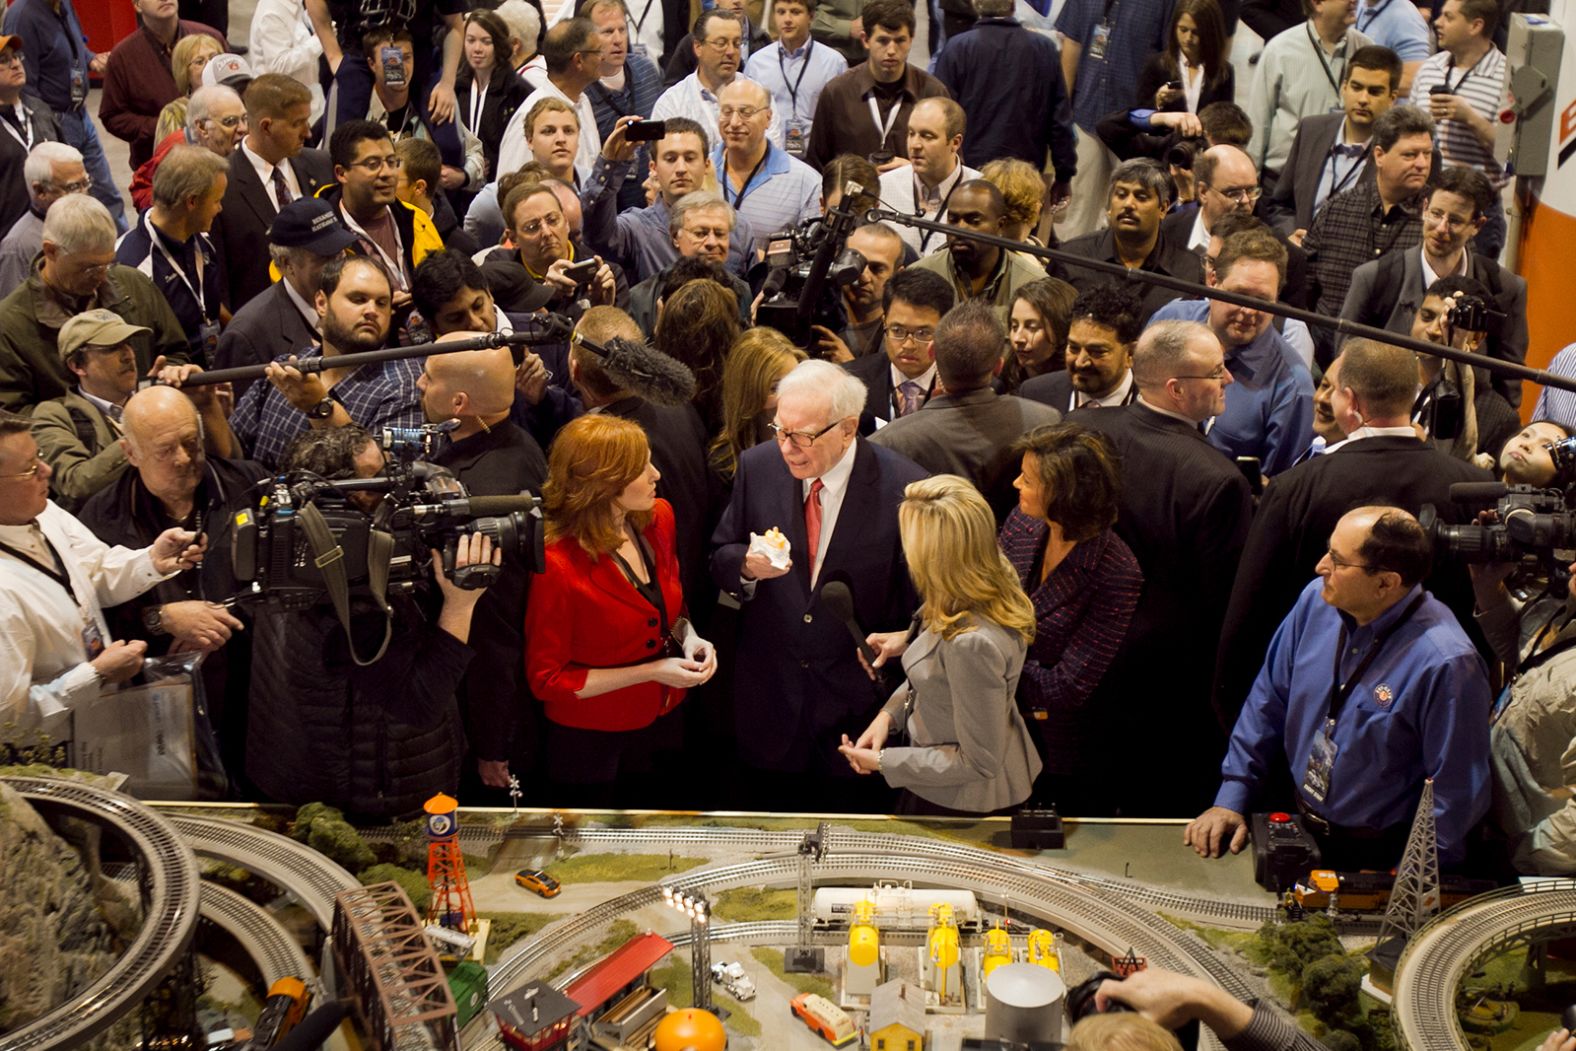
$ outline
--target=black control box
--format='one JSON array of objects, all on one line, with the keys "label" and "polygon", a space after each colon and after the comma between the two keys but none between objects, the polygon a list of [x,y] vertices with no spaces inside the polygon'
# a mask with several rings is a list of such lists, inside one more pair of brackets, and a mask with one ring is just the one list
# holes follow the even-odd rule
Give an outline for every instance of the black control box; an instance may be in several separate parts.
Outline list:
[{"label": "black control box", "polygon": [[1267,890],[1280,893],[1289,889],[1312,869],[1319,867],[1321,855],[1317,842],[1306,830],[1298,816],[1283,812],[1255,813],[1251,819],[1251,834],[1255,881]]}]

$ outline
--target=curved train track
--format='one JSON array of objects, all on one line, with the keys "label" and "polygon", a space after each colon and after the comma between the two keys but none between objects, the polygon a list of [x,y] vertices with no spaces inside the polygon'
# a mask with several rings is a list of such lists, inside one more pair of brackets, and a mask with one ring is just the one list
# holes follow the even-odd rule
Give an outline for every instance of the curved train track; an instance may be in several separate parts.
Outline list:
[{"label": "curved train track", "polygon": [[302,948],[271,914],[242,895],[213,882],[203,882],[201,886],[201,916],[229,934],[256,963],[264,990],[281,978],[290,977],[307,978],[317,973]]},{"label": "curved train track", "polygon": [[334,896],[341,891],[361,886],[354,876],[338,865],[304,844],[280,835],[236,822],[175,814],[170,821],[191,848],[199,854],[245,868],[288,893],[312,914],[319,926],[326,931],[331,928]]},{"label": "curved train track", "polygon": [[170,823],[132,798],[81,782],[39,777],[5,777],[6,781],[38,809],[65,813],[101,825],[127,842],[142,859],[143,923],[127,950],[105,974],[76,996],[33,1023],[0,1037],[0,1051],[80,1046],[136,1006],[187,951],[196,929],[200,878],[196,860]]}]

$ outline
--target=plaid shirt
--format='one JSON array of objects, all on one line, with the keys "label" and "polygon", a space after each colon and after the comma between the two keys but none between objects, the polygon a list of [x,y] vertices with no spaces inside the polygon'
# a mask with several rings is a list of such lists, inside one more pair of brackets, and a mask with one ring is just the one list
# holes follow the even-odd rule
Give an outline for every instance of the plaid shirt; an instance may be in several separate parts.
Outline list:
[{"label": "plaid shirt", "polygon": [[1385,211],[1375,181],[1366,181],[1329,199],[1316,214],[1302,246],[1308,257],[1308,272],[1312,282],[1312,299],[1318,312],[1332,318],[1339,314],[1355,268],[1390,251],[1415,247],[1422,243],[1422,193]]},{"label": "plaid shirt", "polygon": [[[411,358],[360,367],[331,388],[329,395],[342,405],[355,423],[372,432],[385,427],[416,427],[426,422],[416,384],[424,368],[424,358]],[[251,458],[277,470],[281,465],[292,441],[311,426],[307,416],[288,402],[270,382],[255,382],[246,390],[229,421],[233,432],[249,452]],[[297,352],[298,359],[307,360],[322,357],[320,344]],[[274,360],[285,363],[290,355],[282,355]]]}]

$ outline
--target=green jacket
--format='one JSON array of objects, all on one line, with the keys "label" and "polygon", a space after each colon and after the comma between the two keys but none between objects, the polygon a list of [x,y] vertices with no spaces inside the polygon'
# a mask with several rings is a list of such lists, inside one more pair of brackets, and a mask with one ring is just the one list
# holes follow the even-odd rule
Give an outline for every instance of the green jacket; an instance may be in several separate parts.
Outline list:
[{"label": "green jacket", "polygon": [[865,0],[814,0],[811,30],[814,39],[840,52],[852,67],[864,62],[869,56],[860,39],[863,27],[860,22]]},{"label": "green jacket", "polygon": [[42,457],[52,467],[51,494],[57,504],[75,514],[90,497],[108,485],[126,469],[127,461],[118,439],[118,433],[100,409],[74,390],[61,397],[38,404],[34,409],[32,432]]},{"label": "green jacket", "polygon": [[[58,332],[72,314],[45,287],[36,269],[26,282],[0,301],[0,408],[27,414],[39,403],[66,395],[74,388],[74,378],[62,362],[57,349]],[[156,357],[163,354],[171,365],[189,361],[188,340],[169,305],[149,278],[131,267],[112,264],[95,298],[79,307],[79,311],[103,306],[132,323],[150,328],[152,333],[135,335],[131,340],[140,373],[146,374]]]}]

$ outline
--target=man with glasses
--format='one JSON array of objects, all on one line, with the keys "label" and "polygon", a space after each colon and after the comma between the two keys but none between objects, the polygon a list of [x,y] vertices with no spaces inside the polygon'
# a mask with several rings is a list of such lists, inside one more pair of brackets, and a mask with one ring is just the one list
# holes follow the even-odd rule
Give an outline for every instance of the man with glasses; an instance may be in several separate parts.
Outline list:
[{"label": "man with glasses", "polygon": [[[1421,586],[1430,566],[1430,538],[1410,512],[1394,506],[1363,506],[1342,516],[1331,533],[1316,573],[1277,630],[1233,730],[1214,804],[1187,826],[1183,841],[1203,858],[1241,852],[1248,839],[1248,814],[1296,806],[1330,869],[1387,869],[1403,852],[1425,778],[1431,779],[1439,861],[1446,868],[1465,861],[1468,834],[1490,807],[1489,718],[1491,694],[1486,667],[1451,610]],[[1294,789],[1289,798],[1269,772],[1288,768]]]},{"label": "man with glasses", "polygon": [[931,345],[942,318],[953,308],[956,298],[951,286],[941,275],[911,267],[890,276],[883,291],[883,353],[864,355],[845,363],[844,367],[861,380],[868,394],[861,420],[861,432],[868,435],[892,421],[918,411],[935,391],[936,368]]},{"label": "man with glasses", "polygon": [[29,204],[25,213],[13,221],[0,243],[0,297],[7,295],[26,280],[41,246],[44,217],[50,205],[62,196],[73,193],[87,193],[92,185],[78,150],[62,142],[46,141],[38,144],[29,152],[22,168]]},{"label": "man with glasses", "polygon": [[221,31],[209,25],[181,18],[177,0],[132,0],[141,26],[117,42],[106,58],[99,117],[105,131],[128,143],[130,167],[133,171],[152,157],[158,118],[165,105],[183,94],[175,80],[171,65],[173,46],[187,35],[200,34],[210,37],[223,53],[230,50]]},{"label": "man with glasses", "polygon": [[[720,92],[740,77],[743,31],[739,19],[720,7],[714,7],[697,17],[691,38],[697,65],[695,71],[665,90],[652,107],[651,120],[662,121],[672,118],[685,118],[695,122],[705,131],[710,142],[722,141],[718,115]],[[773,141],[780,145],[780,130],[773,122],[768,129]]]},{"label": "man with glasses", "polygon": [[165,528],[148,547],[135,550],[104,544],[70,514],[48,500],[51,468],[41,459],[26,416],[0,410],[0,640],[0,722],[53,737],[70,735],[70,708],[96,701],[103,687],[128,681],[141,671],[146,643],[113,638],[101,605],[129,600],[177,573],[202,563],[202,539],[181,528]]},{"label": "man with glasses", "polygon": [[[742,26],[738,67],[742,70],[747,59],[770,49],[771,40],[762,27],[754,23],[745,0],[716,0],[710,8],[732,17]],[[696,38],[691,31],[678,41],[663,68],[663,87],[672,87],[693,73],[698,67],[699,58]]]},{"label": "man with glasses", "polygon": [[74,382],[58,351],[58,332],[71,317],[97,307],[111,310],[129,323],[149,331],[131,337],[139,374],[146,376],[157,358],[163,355],[170,363],[186,363],[189,352],[188,340],[172,310],[151,279],[134,269],[115,264],[116,227],[108,210],[94,198],[80,193],[63,196],[50,206],[43,223],[42,250],[28,279],[0,302],[0,407],[27,413],[37,403],[66,394]]},{"label": "man with glasses", "polygon": [[[940,274],[950,282],[960,300],[982,299],[997,309],[1004,322],[1015,292],[1022,285],[1048,277],[1040,263],[1024,253],[1008,250],[963,236],[949,235],[945,247],[926,256],[911,268]],[[986,179],[965,181],[956,188],[947,204],[946,224],[961,230],[1001,236],[1006,204],[999,189]]]},{"label": "man with glasses", "polygon": [[[1310,295],[1317,311],[1330,317],[1340,312],[1356,270],[1390,252],[1409,253],[1423,240],[1422,216],[1433,153],[1433,123],[1422,110],[1405,105],[1394,107],[1375,121],[1370,139],[1375,176],[1331,197],[1317,213],[1301,243],[1309,257]],[[1327,364],[1334,356],[1333,335],[1321,330],[1316,336],[1320,364]]]},{"label": "man with glasses", "polygon": [[[1219,300],[1176,300],[1156,313],[1154,320],[1175,319],[1206,322],[1226,350],[1226,362],[1236,382],[1223,407],[1207,424],[1208,441],[1230,457],[1258,459],[1258,470],[1271,477],[1291,467],[1306,447],[1312,424],[1313,383],[1309,369],[1273,325],[1269,313]],[[1274,302],[1286,274],[1285,250],[1269,230],[1261,228],[1227,236],[1207,278],[1209,286],[1265,302]]]},{"label": "man with glasses", "polygon": [[722,139],[711,158],[725,200],[749,223],[756,236],[755,248],[763,250],[774,234],[796,227],[802,222],[820,215],[821,178],[807,165],[788,154],[768,139],[768,130],[775,124],[770,96],[763,86],[740,77],[719,92],[718,120]]},{"label": "man with glasses", "polygon": [[[742,605],[733,699],[739,760],[751,773],[747,781],[760,793],[749,800],[758,806],[792,797],[812,809],[881,811],[888,806],[878,779],[855,780],[833,746],[843,729],[858,722],[884,691],[862,669],[843,620],[819,603],[820,586],[835,579],[847,584],[858,623],[868,632],[899,629],[908,623],[917,602],[902,557],[897,517],[905,486],[926,476],[926,472],[898,454],[863,441],[858,434],[858,417],[866,395],[859,379],[827,361],[800,362],[779,384],[772,430],[776,438],[741,453],[730,503],[712,537],[711,571],[714,583]],[[789,540],[788,564],[775,563],[752,547],[751,537],[776,528]]]},{"label": "man with glasses", "polygon": [[17,37],[0,36],[0,194],[0,229],[7,229],[29,211],[30,181],[22,179],[25,162],[34,148],[46,142],[58,142],[62,137],[56,115],[36,96],[26,91],[26,72],[23,64],[22,41]]},{"label": "man with glasses", "polygon": [[524,121],[537,102],[544,98],[556,98],[574,107],[579,122],[579,138],[574,167],[580,181],[588,180],[602,148],[602,141],[589,88],[600,79],[602,60],[607,47],[596,24],[586,17],[575,17],[553,26],[543,38],[542,51],[547,67],[547,80],[526,98],[509,122],[499,149],[497,178],[515,171],[532,159]]},{"label": "man with glasses", "polygon": [[[1332,367],[1337,377],[1329,396],[1331,420],[1344,440],[1276,478],[1262,497],[1240,564],[1227,615],[1220,631],[1214,701],[1222,727],[1229,727],[1253,684],[1275,626],[1289,612],[1325,550],[1326,540],[1342,514],[1355,504],[1377,499],[1415,513],[1433,503],[1442,521],[1455,524],[1470,519],[1470,511],[1450,499],[1449,487],[1456,482],[1489,482],[1489,473],[1433,447],[1420,438],[1410,419],[1420,386],[1416,355],[1404,349],[1364,339],[1350,339]],[[1429,588],[1466,621],[1472,613],[1470,585],[1459,566],[1445,565],[1429,580]]]},{"label": "man with glasses", "polygon": [[1122,712],[1128,724],[1145,728],[1123,743],[1132,749],[1115,790],[1116,804],[1144,814],[1192,815],[1207,804],[1217,784],[1208,758],[1221,754],[1223,738],[1209,714],[1209,691],[1218,632],[1252,513],[1252,496],[1246,479],[1200,432],[1202,423],[1221,413],[1234,378],[1226,366],[1220,339],[1203,323],[1158,320],[1143,331],[1134,350],[1132,371],[1139,397],[1128,405],[1076,411],[1069,419],[1106,437],[1125,466],[1115,529],[1139,561],[1145,585],[1120,651],[1088,704]]},{"label": "man with glasses", "polygon": [[130,188],[132,200],[140,212],[152,207],[152,180],[159,166],[172,149],[180,145],[194,145],[204,147],[219,157],[228,159],[245,136],[247,130],[244,105],[236,89],[222,84],[196,88],[188,103],[185,126],[169,135],[157,145],[151,158],[134,172]]},{"label": "man with glasses", "polygon": [[[1498,262],[1474,250],[1474,239],[1484,225],[1496,195],[1488,179],[1472,168],[1446,168],[1421,195],[1420,240],[1355,267],[1339,316],[1396,332],[1409,332],[1412,318],[1422,306],[1426,288],[1442,277],[1465,277],[1484,287],[1491,314],[1483,352],[1502,361],[1524,362],[1528,343],[1525,280]],[[1495,373],[1492,377],[1492,386],[1514,406],[1520,406],[1521,380]]]}]

